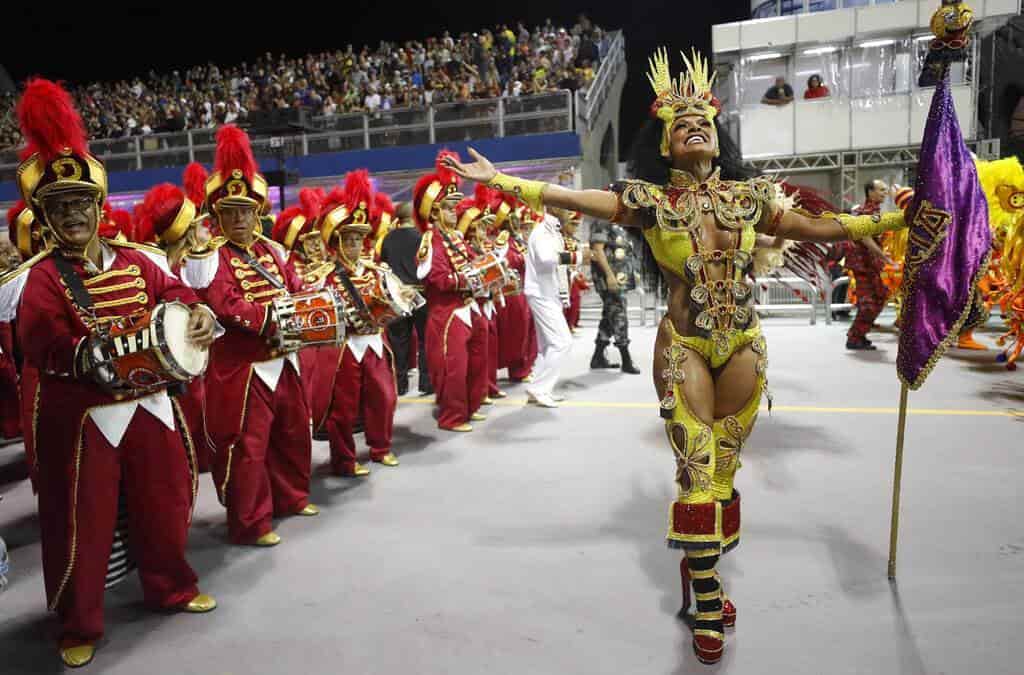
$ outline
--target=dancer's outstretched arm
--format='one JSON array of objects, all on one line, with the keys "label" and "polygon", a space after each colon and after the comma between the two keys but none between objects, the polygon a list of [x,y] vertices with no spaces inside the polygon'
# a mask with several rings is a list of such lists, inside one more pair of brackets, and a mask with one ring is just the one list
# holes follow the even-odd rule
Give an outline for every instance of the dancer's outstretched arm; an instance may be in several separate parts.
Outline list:
[{"label": "dancer's outstretched arm", "polygon": [[[556,207],[579,212],[598,219],[609,220],[615,216],[619,206],[619,198],[615,193],[605,190],[578,190],[540,181],[527,180],[499,174],[491,162],[470,147],[468,151],[475,161],[471,163],[464,163],[452,157],[443,158],[444,164],[459,176],[520,197],[531,208],[539,212],[543,206]],[[633,210],[624,210],[615,221],[624,226],[640,226],[640,221]]]}]

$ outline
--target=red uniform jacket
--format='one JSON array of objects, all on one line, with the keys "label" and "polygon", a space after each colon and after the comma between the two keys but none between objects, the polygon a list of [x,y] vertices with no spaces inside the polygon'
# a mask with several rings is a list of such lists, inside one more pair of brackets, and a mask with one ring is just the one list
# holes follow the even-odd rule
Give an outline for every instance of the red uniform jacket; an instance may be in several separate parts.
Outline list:
[{"label": "red uniform jacket", "polygon": [[[55,495],[63,492],[67,498],[60,504],[40,504],[41,518],[53,519],[51,525],[65,530],[66,549],[43,559],[47,565],[65,565],[68,575],[74,562],[74,541],[78,518],[89,517],[77,510],[79,456],[84,423],[91,408],[112,404],[118,401],[87,377],[81,377],[76,371],[76,353],[91,331],[83,316],[73,304],[51,256],[37,263],[29,273],[18,314],[18,339],[24,354],[26,365],[38,370],[38,402],[33,423],[39,480],[53,482]],[[198,302],[196,294],[170,273],[162,253],[158,249],[107,241],[106,257],[114,256],[108,270],[90,276],[79,261],[72,264],[93,299],[95,313],[100,321],[108,321],[151,310],[157,303],[177,300],[192,305]],[[48,599],[55,604],[61,573],[46,574]],[[178,424],[183,422],[178,408]]]},{"label": "red uniform jacket", "polygon": [[[268,340],[278,328],[273,324],[270,306],[273,299],[286,291],[278,289],[245,262],[242,250],[222,240],[214,244],[213,250],[186,258],[181,269],[182,279],[194,288],[213,310],[227,332],[213,344],[205,385],[208,410],[207,427],[218,451],[236,442],[241,433],[249,384],[254,374],[252,364],[277,358],[282,355],[271,348]],[[303,290],[303,284],[291,266],[285,263],[287,252],[279,245],[262,237],[254,243],[249,254],[290,293]]]}]

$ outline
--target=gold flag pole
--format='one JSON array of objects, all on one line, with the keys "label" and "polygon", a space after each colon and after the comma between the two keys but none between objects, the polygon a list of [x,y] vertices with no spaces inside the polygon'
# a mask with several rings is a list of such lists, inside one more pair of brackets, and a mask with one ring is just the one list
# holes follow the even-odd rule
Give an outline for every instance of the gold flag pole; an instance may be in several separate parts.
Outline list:
[{"label": "gold flag pole", "polygon": [[890,537],[890,544],[888,566],[888,579],[893,582],[895,578],[897,548],[903,455],[907,413],[908,387],[904,382],[901,389],[894,474]]}]

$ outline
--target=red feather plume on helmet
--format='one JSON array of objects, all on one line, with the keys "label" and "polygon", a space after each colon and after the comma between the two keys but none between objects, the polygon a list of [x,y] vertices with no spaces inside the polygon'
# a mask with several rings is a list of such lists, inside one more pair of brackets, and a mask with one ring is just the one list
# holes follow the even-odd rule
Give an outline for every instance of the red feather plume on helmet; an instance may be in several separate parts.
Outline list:
[{"label": "red feather plume on helmet", "polygon": [[76,155],[83,156],[88,154],[87,136],[84,123],[69,93],[60,84],[41,78],[35,78],[29,80],[17,105],[17,114],[22,133],[28,145],[20,155],[23,160],[38,152],[43,162],[50,162],[69,150]]},{"label": "red feather plume on helmet", "polygon": [[412,193],[414,206],[413,211],[413,218],[416,225],[421,232],[425,232],[429,227],[429,220],[420,213],[419,205],[428,187],[437,180],[437,176],[433,173],[422,176],[415,185]]},{"label": "red feather plume on helmet", "polygon": [[136,236],[135,241],[142,243],[154,243],[172,225],[184,202],[185,194],[180,188],[170,183],[164,183],[153,187],[146,194],[142,203],[136,206],[135,212],[136,220]]},{"label": "red feather plume on helmet", "polygon": [[299,199],[299,206],[301,214],[305,216],[308,222],[312,222],[319,218],[326,196],[322,188],[304,188],[299,191],[298,197]]},{"label": "red feather plume on helmet", "polygon": [[[355,220],[368,223],[370,212],[373,202],[373,189],[368,170],[358,169],[348,173],[345,178],[344,187],[350,216]],[[358,215],[361,211],[362,215]]]},{"label": "red feather plume on helmet", "polygon": [[447,150],[441,150],[437,156],[435,161],[436,173],[438,179],[444,184],[454,183],[458,187],[461,183],[460,178],[449,168],[443,165],[443,160],[449,157],[459,161],[459,155],[455,152]]},{"label": "red feather plume on helmet", "polygon": [[301,206],[294,205],[281,211],[278,215],[271,232],[271,238],[279,243],[284,244],[286,235],[290,227],[293,220],[300,215],[304,215]]},{"label": "red feather plume on helmet", "polygon": [[253,177],[258,171],[258,165],[253,154],[249,137],[247,133],[236,125],[230,124],[221,127],[216,135],[215,171],[223,177],[228,177],[234,170],[239,170],[247,181],[251,181]]},{"label": "red feather plume on helmet", "polygon": [[187,165],[183,173],[183,183],[184,193],[188,198],[197,208],[201,206],[205,200],[205,186],[209,176],[205,168],[199,162],[193,162]]}]

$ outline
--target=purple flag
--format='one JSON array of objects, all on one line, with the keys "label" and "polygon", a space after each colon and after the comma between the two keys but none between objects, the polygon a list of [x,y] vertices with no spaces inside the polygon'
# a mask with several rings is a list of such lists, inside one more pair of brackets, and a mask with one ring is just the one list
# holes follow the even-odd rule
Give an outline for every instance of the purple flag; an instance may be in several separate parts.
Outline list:
[{"label": "purple flag", "polygon": [[987,268],[991,247],[991,235],[986,198],[979,183],[975,166],[958,123],[947,78],[943,75],[935,90],[922,142],[914,200],[905,213],[910,229],[902,291],[903,299],[897,369],[901,381],[913,390],[920,388],[936,363],[956,339],[971,310],[978,281]]}]

